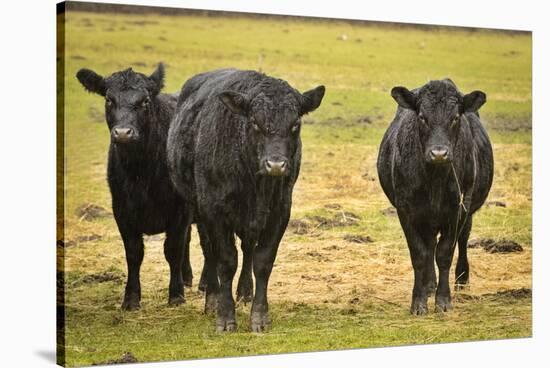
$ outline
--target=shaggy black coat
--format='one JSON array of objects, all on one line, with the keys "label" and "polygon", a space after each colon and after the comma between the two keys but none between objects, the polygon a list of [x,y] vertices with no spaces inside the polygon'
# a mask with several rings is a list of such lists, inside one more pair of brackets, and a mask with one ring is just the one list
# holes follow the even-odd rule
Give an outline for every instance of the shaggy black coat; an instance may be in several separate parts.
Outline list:
[{"label": "shaggy black coat", "polygon": [[209,243],[204,251],[208,266],[208,279],[206,309],[211,310],[217,305],[217,329],[231,331],[236,329],[235,308],[231,287],[237,264],[234,234],[238,235],[250,250],[256,283],[251,316],[252,331],[263,331],[270,323],[268,316],[267,285],[279,244],[288,223],[292,201],[292,191],[299,174],[301,158],[300,117],[317,108],[324,94],[323,85],[302,95],[284,81],[256,72],[225,69],[197,75],[186,82],[182,89],[175,117],[171,125],[167,145],[170,170],[175,185],[185,198],[194,198],[199,221],[204,227]]},{"label": "shaggy black coat", "polygon": [[435,278],[434,255],[440,272],[436,293],[436,311],[446,311],[452,308],[449,284],[449,270],[457,240],[459,247],[459,256],[456,269],[456,285],[462,285],[468,283],[469,269],[467,257],[467,244],[472,224],[472,215],[482,206],[488,195],[493,180],[493,157],[491,144],[477,112],[485,101],[485,94],[477,90],[467,95],[460,93],[452,81],[447,79],[440,81],[432,81],[420,88],[410,91],[403,87],[394,87],[392,95],[399,105],[395,118],[384,135],[379,151],[377,166],[381,186],[390,201],[396,208],[409,248],[415,276],[411,309],[412,314],[427,314],[427,298],[436,286]]},{"label": "shaggy black coat", "polygon": [[139,273],[144,253],[143,234],[156,234],[166,232],[164,252],[170,267],[169,304],[181,304],[184,300],[184,281],[190,285],[192,277],[189,255],[190,212],[186,211],[184,202],[171,183],[166,162],[166,143],[170,121],[174,114],[178,96],[159,93],[163,86],[164,70],[162,63],[150,77],[129,69],[115,73],[105,79],[89,69],[81,69],[76,76],[87,90],[105,97],[105,114],[111,137],[108,158],[108,182],[112,198],[112,207],[114,216],[124,243],[128,270],[128,277],[122,309],[133,310],[140,308],[141,291]]}]

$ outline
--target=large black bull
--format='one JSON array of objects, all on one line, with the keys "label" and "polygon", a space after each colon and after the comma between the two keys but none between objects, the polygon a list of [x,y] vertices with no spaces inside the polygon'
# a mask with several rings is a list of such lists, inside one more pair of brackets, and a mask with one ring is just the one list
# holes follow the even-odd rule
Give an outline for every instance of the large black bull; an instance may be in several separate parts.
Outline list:
[{"label": "large black bull", "polygon": [[[417,89],[410,91],[402,86],[393,88],[391,94],[399,106],[395,117],[384,136],[380,147],[377,165],[380,183],[389,200],[396,208],[408,245],[414,270],[414,286],[412,296],[411,314],[427,314],[427,297],[436,288],[436,311],[447,311],[452,308],[449,281],[449,272],[456,243],[460,246],[455,279],[457,285],[467,284],[469,277],[469,268],[467,256],[467,244],[472,225],[472,216],[482,205],[486,199],[492,184],[493,174],[493,159],[491,143],[476,111],[485,103],[486,95],[478,90],[464,96],[450,79],[439,81],[432,81]],[[438,266],[440,280],[436,283],[434,257]]]},{"label": "large black bull", "polygon": [[235,306],[232,294],[232,282],[237,266],[237,254],[235,246],[235,233],[241,238],[244,247],[251,251],[256,285],[251,314],[251,327],[253,331],[262,331],[269,326],[267,287],[279,244],[287,226],[290,214],[293,187],[298,177],[301,159],[300,118],[320,105],[325,92],[323,85],[301,95],[286,82],[257,72],[227,69],[200,74],[188,80],[182,88],[175,117],[171,125],[167,145],[170,170],[175,185],[184,197],[195,199],[198,220],[205,230],[209,243],[205,248],[207,270],[206,310],[213,310],[217,307],[217,331],[232,331],[236,329]]}]

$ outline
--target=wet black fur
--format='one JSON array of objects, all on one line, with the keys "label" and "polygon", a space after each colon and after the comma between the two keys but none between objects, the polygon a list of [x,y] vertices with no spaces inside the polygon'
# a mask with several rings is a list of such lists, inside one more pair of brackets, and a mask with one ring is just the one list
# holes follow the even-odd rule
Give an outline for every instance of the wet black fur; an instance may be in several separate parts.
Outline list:
[{"label": "wet black fur", "polygon": [[[108,182],[112,198],[113,213],[125,246],[128,273],[128,277],[122,309],[132,310],[140,307],[141,291],[139,273],[144,251],[143,234],[155,234],[166,232],[164,247],[165,256],[170,266],[169,302],[174,305],[184,302],[183,275],[187,284],[191,282],[192,276],[188,251],[190,220],[190,214],[185,208],[184,202],[174,188],[169,177],[166,161],[166,141],[170,122],[173,116],[177,102],[178,95],[165,94],[159,93],[163,86],[164,69],[162,63],[150,77],[129,69],[115,73],[105,79],[89,69],[82,69],[76,74],[79,80],[88,91],[107,97],[105,105],[106,120],[110,131],[116,127],[131,127],[136,133],[137,139],[128,143],[117,143],[112,137],[108,158]],[[185,260],[185,265],[182,272],[182,264]]]},{"label": "wet black fur", "polygon": [[[472,216],[482,205],[486,199],[492,184],[493,174],[493,159],[491,143],[476,111],[485,101],[485,95],[477,90],[465,96],[459,92],[452,81],[446,79],[441,81],[432,81],[420,88],[410,91],[403,87],[397,87],[392,90],[392,95],[399,105],[395,118],[386,132],[380,146],[377,164],[380,183],[389,200],[396,208],[409,247],[415,275],[411,311],[414,315],[427,313],[427,298],[436,285],[435,279],[434,256],[440,273],[436,293],[436,311],[446,311],[452,307],[448,277],[457,237],[459,250],[455,279],[457,286],[466,284],[470,276],[466,250],[472,223]],[[455,169],[467,212],[459,209],[460,197],[457,184],[450,164],[434,164],[429,162],[427,153],[434,144],[449,147],[449,156]]]},{"label": "wet black fur", "polygon": [[[199,219],[203,225],[209,241],[205,254],[208,265],[207,309],[213,309],[217,300],[217,330],[234,330],[236,325],[234,303],[230,286],[238,263],[235,246],[235,233],[242,239],[243,250],[252,254],[256,288],[252,306],[251,327],[253,331],[262,331],[269,325],[267,295],[267,285],[279,244],[289,220],[293,187],[298,177],[301,159],[301,143],[299,135],[300,116],[318,107],[324,94],[323,86],[302,95],[284,81],[255,72],[226,69],[196,75],[184,84],[180,95],[176,115],[171,125],[168,141],[168,160],[174,184],[185,198],[194,198]],[[283,176],[268,176],[265,171],[265,159],[287,160],[289,169]],[[217,270],[219,275],[209,271]]]}]

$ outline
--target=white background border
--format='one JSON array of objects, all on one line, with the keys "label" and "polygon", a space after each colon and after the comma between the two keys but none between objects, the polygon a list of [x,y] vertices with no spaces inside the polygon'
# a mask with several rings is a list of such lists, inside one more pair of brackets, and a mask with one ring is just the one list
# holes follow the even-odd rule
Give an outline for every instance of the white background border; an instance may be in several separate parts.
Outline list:
[{"label": "white background border", "polygon": [[[55,62],[55,0],[38,1],[2,2],[1,18],[0,85],[1,100],[0,181],[1,246],[0,257],[0,367],[33,367],[54,366],[55,350]],[[245,358],[216,359],[124,366],[157,367],[300,367],[305,366],[336,367],[340,365],[427,367],[431,366],[462,367],[495,366],[499,367],[548,366],[550,335],[548,290],[550,255],[548,223],[549,189],[548,163],[543,159],[550,157],[548,137],[550,95],[549,91],[550,41],[549,13],[544,1],[424,1],[380,0],[371,2],[344,0],[326,2],[290,0],[268,1],[222,0],[184,1],[112,1],[118,3],[312,16],[527,30],[533,30],[533,142],[534,186],[533,199],[534,317],[533,338],[527,339],[354,350],[349,351],[291,354]]]}]

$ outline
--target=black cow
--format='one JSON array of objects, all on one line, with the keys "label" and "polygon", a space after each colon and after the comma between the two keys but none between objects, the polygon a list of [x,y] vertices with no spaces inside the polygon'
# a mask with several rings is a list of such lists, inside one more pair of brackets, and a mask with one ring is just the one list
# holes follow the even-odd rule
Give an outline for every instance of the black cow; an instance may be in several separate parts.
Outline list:
[{"label": "black cow", "polygon": [[325,89],[321,86],[302,94],[285,82],[254,71],[225,69],[200,74],[188,80],[182,88],[175,117],[171,125],[168,140],[168,160],[173,181],[183,195],[195,197],[200,223],[204,225],[210,245],[204,250],[208,266],[206,298],[206,310],[211,311],[217,307],[216,330],[221,331],[232,331],[236,330],[235,305],[232,295],[232,282],[237,266],[237,254],[235,246],[235,233],[239,236],[247,246],[252,248],[253,268],[256,284],[251,313],[251,330],[257,332],[265,330],[270,324],[268,316],[267,287],[279,244],[287,226],[290,214],[293,187],[298,177],[301,159],[300,118],[320,105]]},{"label": "black cow", "polygon": [[450,79],[432,81],[417,89],[410,91],[403,87],[394,87],[390,93],[399,105],[395,118],[383,137],[379,152],[377,166],[381,185],[389,200],[396,208],[408,245],[414,270],[414,286],[412,296],[411,314],[422,315],[427,313],[427,299],[436,287],[434,255],[438,266],[439,276],[436,292],[436,311],[447,311],[452,308],[449,281],[449,271],[457,241],[460,248],[455,277],[456,286],[467,284],[469,277],[469,267],[467,257],[467,244],[472,225],[472,215],[482,206],[488,195],[493,180],[493,157],[491,144],[477,112],[487,99],[482,91],[476,91],[463,95]]},{"label": "black cow", "polygon": [[170,122],[175,110],[178,95],[160,94],[164,81],[164,66],[160,64],[150,77],[127,69],[113,74],[105,78],[88,69],[78,70],[77,78],[87,90],[105,97],[105,114],[111,137],[108,160],[108,181],[111,193],[113,213],[124,243],[128,270],[128,277],[122,309],[133,310],[140,308],[141,292],[139,274],[144,253],[143,234],[154,234],[165,232],[164,253],[170,267],[169,302],[173,306],[184,302],[184,284],[191,285],[192,273],[189,261],[189,236],[191,216],[183,201],[171,183],[166,162],[166,141]]}]

